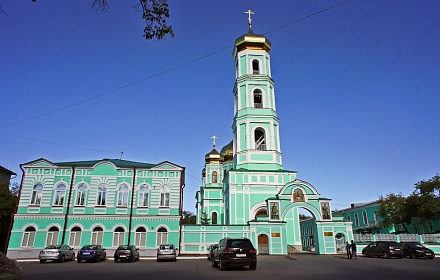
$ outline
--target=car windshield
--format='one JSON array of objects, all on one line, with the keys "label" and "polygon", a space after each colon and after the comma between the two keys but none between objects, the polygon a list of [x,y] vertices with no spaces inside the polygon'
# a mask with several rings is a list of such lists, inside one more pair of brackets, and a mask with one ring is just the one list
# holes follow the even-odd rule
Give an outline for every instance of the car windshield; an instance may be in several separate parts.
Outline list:
[{"label": "car windshield", "polygon": [[118,247],[118,250],[129,250],[130,248],[130,246],[128,245],[122,245]]},{"label": "car windshield", "polygon": [[170,245],[166,244],[168,245],[160,245],[160,249],[162,250],[169,249],[174,249],[174,245]]},{"label": "car windshield", "polygon": [[250,240],[246,239],[235,239],[233,240],[228,240],[227,246],[231,247],[248,248],[253,248],[253,246]]},{"label": "car windshield", "polygon": [[82,247],[81,250],[96,250],[97,248],[97,246],[93,245],[86,245]]},{"label": "car windshield", "polygon": [[61,247],[61,245],[49,245],[44,248],[46,249],[60,249]]}]

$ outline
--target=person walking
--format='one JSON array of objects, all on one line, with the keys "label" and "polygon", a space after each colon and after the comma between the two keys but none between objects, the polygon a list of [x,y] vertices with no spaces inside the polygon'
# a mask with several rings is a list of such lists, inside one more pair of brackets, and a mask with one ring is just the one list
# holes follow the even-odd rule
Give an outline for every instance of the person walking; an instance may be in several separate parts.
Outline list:
[{"label": "person walking", "polygon": [[347,255],[347,259],[351,259],[351,246],[347,241],[346,243],[346,247],[345,245]]},{"label": "person walking", "polygon": [[354,258],[355,260],[357,259],[356,256],[357,252],[357,248],[356,244],[352,239],[351,241],[351,246],[350,244],[351,250],[351,258],[355,257]]}]

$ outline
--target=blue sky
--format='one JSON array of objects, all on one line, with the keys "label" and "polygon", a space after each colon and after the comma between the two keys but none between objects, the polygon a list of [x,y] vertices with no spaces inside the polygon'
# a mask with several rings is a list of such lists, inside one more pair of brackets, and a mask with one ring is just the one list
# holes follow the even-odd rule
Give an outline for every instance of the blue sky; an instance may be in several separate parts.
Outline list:
[{"label": "blue sky", "polygon": [[346,208],[350,203],[371,201],[390,192],[410,193],[417,181],[430,178],[439,171],[440,139],[438,105],[440,101],[440,52],[440,1],[353,0],[326,11],[318,12],[345,1],[272,1],[256,0],[188,1],[170,0],[171,19],[175,36],[156,43],[142,38],[143,22],[130,5],[136,1],[110,1],[109,13],[97,15],[89,6],[92,1],[55,1],[5,0],[0,2],[7,14],[0,17],[0,164],[16,172],[18,183],[21,176],[19,165],[42,157],[55,162],[109,158],[122,158],[128,160],[156,163],[168,160],[187,168],[184,208],[194,212],[195,194],[200,185],[205,154],[211,150],[211,135],[217,135],[219,149],[232,139],[233,99],[232,91],[235,75],[232,47],[236,38],[247,32],[247,16],[243,13],[249,9],[254,10],[253,25],[254,33],[265,34],[272,44],[271,57],[280,129],[284,169],[298,171],[298,178],[310,182],[322,195],[333,199],[332,209]]}]

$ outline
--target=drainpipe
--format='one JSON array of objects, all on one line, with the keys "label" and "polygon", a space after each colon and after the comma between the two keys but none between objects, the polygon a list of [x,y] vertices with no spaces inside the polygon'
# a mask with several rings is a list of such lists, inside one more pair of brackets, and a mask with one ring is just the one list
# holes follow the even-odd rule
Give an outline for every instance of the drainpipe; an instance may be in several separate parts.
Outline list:
[{"label": "drainpipe", "polygon": [[132,219],[133,209],[133,205],[135,190],[135,186],[136,170],[136,166],[133,166],[133,174],[132,191],[131,202],[130,209],[129,226],[128,243],[128,245],[130,245],[131,237]]},{"label": "drainpipe", "polygon": [[22,189],[25,173],[25,171],[22,166],[24,165],[20,164],[20,168],[22,172],[22,176],[20,186],[18,195],[14,211],[11,215],[10,223],[9,224],[9,228],[5,244],[4,250],[4,254],[7,255],[7,251],[13,225],[14,219],[14,215],[17,214],[19,202],[20,202],[21,195]]},{"label": "drainpipe", "polygon": [[185,172],[185,167],[183,167],[183,171],[181,172],[180,187],[180,192],[179,211],[180,216],[179,233],[179,242],[178,246],[179,250],[179,254],[180,256],[181,248],[182,230],[183,218],[182,213],[183,215],[183,190],[185,186],[184,180]]},{"label": "drainpipe", "polygon": [[72,168],[72,173],[70,185],[69,192],[68,200],[67,205],[66,212],[64,220],[64,224],[63,228],[62,239],[61,243],[64,244],[67,224],[69,212],[70,207],[71,197],[74,181],[75,169],[75,165],[73,165]]}]

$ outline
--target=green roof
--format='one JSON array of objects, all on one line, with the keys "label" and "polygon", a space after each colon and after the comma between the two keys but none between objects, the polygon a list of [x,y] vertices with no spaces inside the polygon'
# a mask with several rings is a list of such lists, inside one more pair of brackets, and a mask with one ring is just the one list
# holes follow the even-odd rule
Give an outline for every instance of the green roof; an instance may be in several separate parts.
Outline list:
[{"label": "green roof", "polygon": [[130,161],[118,159],[103,159],[101,160],[80,161],[64,162],[55,162],[54,165],[62,166],[66,166],[87,167],[91,167],[102,161],[108,161],[114,164],[115,166],[125,168],[139,167],[140,168],[150,168],[156,166],[157,164],[146,163],[140,162]]}]

